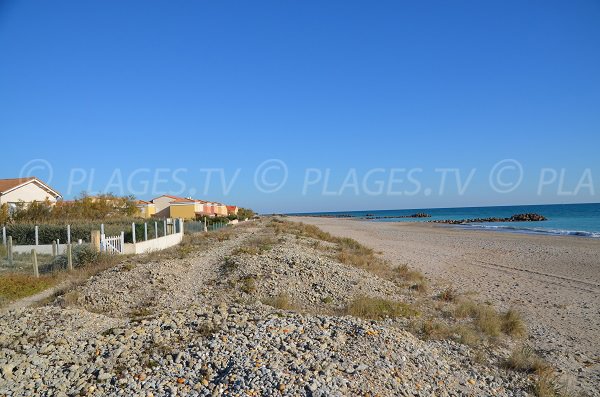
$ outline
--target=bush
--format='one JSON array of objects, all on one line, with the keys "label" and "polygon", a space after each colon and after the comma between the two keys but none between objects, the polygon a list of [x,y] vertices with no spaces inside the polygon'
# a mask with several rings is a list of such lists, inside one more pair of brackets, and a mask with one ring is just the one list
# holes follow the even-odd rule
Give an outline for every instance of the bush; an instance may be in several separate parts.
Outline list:
[{"label": "bush", "polygon": [[[86,244],[87,245],[75,245],[72,249],[72,259],[74,268],[78,268],[97,262],[101,254],[97,252],[91,246]],[[63,254],[55,257],[48,266],[50,271],[57,271],[66,269],[68,266],[67,254]]]}]

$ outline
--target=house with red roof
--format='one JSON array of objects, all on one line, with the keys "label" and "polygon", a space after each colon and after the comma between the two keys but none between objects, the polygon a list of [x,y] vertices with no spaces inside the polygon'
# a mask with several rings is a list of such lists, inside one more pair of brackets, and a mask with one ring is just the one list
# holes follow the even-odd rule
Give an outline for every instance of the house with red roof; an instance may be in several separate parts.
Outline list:
[{"label": "house with red roof", "polygon": [[34,202],[42,202],[47,201],[53,205],[62,197],[60,193],[35,177],[23,177],[25,178],[0,179],[0,205],[5,204],[12,208],[16,207],[18,203],[28,204]]}]

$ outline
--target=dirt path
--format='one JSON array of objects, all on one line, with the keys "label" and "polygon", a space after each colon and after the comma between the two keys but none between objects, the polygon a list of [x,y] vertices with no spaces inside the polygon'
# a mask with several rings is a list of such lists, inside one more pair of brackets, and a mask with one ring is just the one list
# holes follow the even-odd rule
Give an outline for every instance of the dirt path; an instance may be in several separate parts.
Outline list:
[{"label": "dirt path", "polygon": [[295,220],[316,225],[333,234],[352,238],[381,252],[384,257],[396,264],[406,263],[426,273],[429,277],[442,283],[451,283],[464,292],[473,292],[477,299],[491,302],[501,308],[515,307],[524,313],[530,329],[529,341],[547,359],[566,372],[567,381],[575,385],[582,383],[600,384],[600,241],[588,239],[568,237],[534,236],[503,233],[459,230],[454,228],[420,224],[385,223],[323,218],[295,218]]}]

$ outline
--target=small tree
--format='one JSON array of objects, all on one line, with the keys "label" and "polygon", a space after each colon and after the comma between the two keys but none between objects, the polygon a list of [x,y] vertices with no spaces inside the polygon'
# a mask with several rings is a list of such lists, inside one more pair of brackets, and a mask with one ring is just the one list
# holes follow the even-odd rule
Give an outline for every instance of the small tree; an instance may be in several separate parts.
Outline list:
[{"label": "small tree", "polygon": [[245,208],[240,208],[239,207],[237,217],[238,215],[238,219],[244,220],[245,219],[250,219],[255,216],[255,212],[253,210]]},{"label": "small tree", "polygon": [[5,225],[9,222],[10,218],[9,208],[7,203],[5,203],[0,206],[0,225]]}]

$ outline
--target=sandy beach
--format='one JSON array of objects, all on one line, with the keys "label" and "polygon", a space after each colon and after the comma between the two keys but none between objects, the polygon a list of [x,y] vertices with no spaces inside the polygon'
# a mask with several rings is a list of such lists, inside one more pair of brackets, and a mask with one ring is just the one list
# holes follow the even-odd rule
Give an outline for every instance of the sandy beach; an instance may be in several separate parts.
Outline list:
[{"label": "sandy beach", "polygon": [[472,294],[474,298],[491,303],[500,308],[515,307],[525,316],[529,329],[528,342],[545,358],[562,371],[567,382],[576,387],[583,386],[588,389],[600,384],[600,241],[582,238],[528,235],[497,232],[461,230],[453,227],[418,223],[375,222],[328,218],[293,217],[293,220],[313,224],[332,234],[352,238],[374,249],[394,264],[407,264],[420,270],[437,283],[453,285],[462,292]]}]

